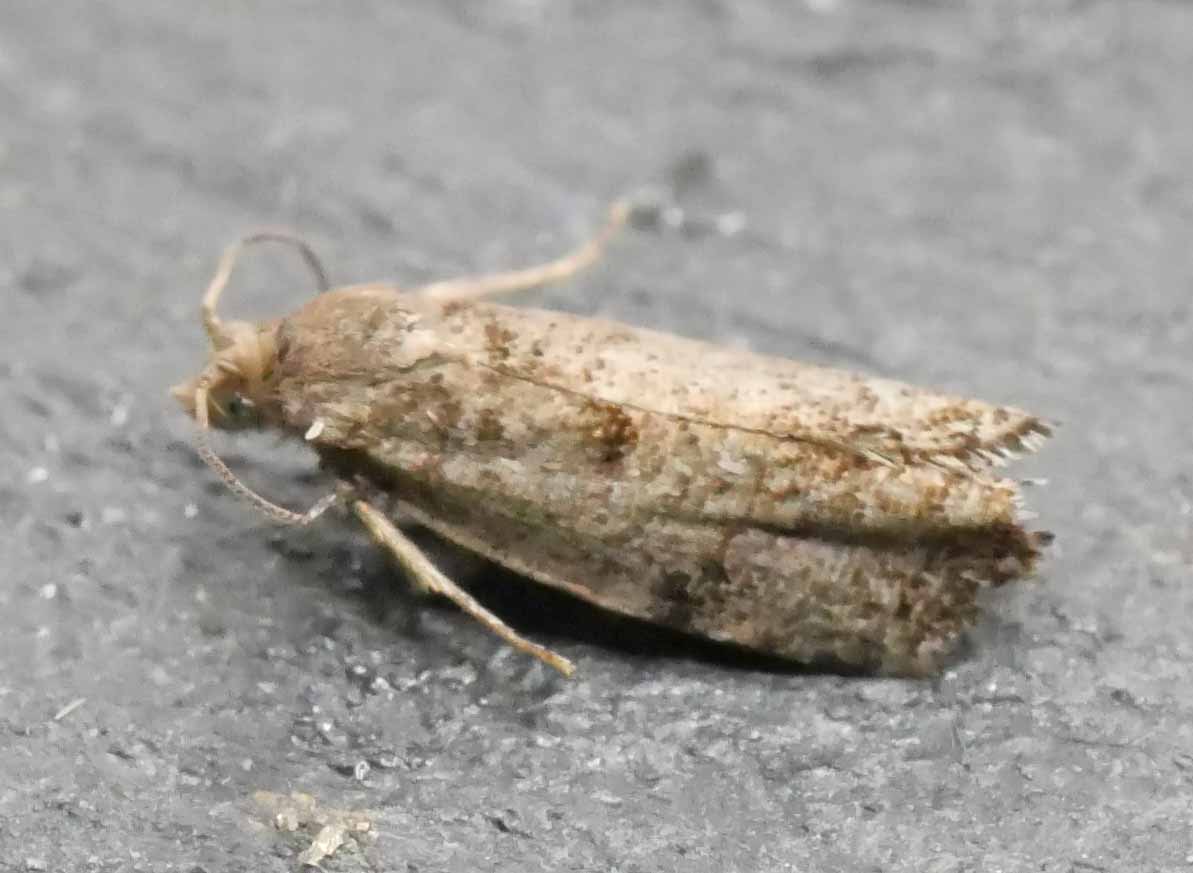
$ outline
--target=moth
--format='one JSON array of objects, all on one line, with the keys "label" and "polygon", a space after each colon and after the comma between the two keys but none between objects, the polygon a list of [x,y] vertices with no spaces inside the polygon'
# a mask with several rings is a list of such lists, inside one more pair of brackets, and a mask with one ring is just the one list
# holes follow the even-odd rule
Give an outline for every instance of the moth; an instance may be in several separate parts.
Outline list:
[{"label": "moth", "polygon": [[[279,523],[307,525],[336,501],[345,504],[420,589],[445,595],[518,649],[570,675],[569,660],[520,636],[439,570],[395,523],[407,519],[518,573],[613,611],[783,658],[898,675],[923,675],[938,671],[978,613],[977,592],[1030,574],[1051,535],[1026,529],[1018,482],[998,475],[997,466],[1038,446],[1051,432],[1050,423],[1021,410],[596,319],[492,303],[487,298],[565,279],[596,261],[633,209],[618,201],[600,233],[568,254],[538,267],[435,283],[408,292],[389,284],[361,284],[330,290],[319,261],[305,242],[280,232],[249,235],[226,251],[201,305],[212,356],[200,374],[171,390],[198,425],[198,453],[233,490]],[[209,428],[268,428],[307,442],[338,483],[335,491],[301,514],[281,507],[245,487],[211,449],[206,434]],[[243,246],[273,240],[296,246],[324,291],[287,317],[259,323],[221,321],[216,307]]]}]

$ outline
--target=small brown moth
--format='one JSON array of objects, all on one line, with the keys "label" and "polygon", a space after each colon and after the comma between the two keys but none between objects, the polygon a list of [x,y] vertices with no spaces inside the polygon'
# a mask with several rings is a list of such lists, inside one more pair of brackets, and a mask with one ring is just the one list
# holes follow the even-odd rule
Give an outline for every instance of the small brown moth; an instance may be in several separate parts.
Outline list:
[{"label": "small brown moth", "polygon": [[[322,293],[290,316],[259,324],[221,321],[215,307],[243,245],[272,239],[297,246],[325,289],[324,275],[310,248],[292,236],[268,232],[247,237],[226,252],[204,298],[201,312],[213,355],[202,373],[172,391],[199,426],[199,454],[234,491],[280,523],[306,524],[341,499],[421,588],[445,595],[517,648],[570,675],[571,662],[517,634],[441,573],[391,519],[410,519],[514,571],[617,612],[802,662],[825,661],[893,674],[920,675],[935,671],[976,614],[976,592],[1029,574],[1050,535],[1024,529],[1017,483],[994,475],[992,467],[1038,445],[1050,432],[1049,424],[1027,413],[864,376],[753,354],[601,320],[486,303],[481,298],[562,280],[595,261],[631,210],[618,202],[600,234],[567,256],[531,269],[433,284],[408,292],[386,284],[359,284]],[[283,509],[244,487],[205,442],[209,428],[272,428],[306,440],[341,486],[305,514]]]}]

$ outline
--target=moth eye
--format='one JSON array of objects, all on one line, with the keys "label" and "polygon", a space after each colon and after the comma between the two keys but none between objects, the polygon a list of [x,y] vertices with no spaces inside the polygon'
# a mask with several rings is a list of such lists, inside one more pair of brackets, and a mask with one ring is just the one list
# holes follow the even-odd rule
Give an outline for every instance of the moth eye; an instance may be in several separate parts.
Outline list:
[{"label": "moth eye", "polygon": [[243,419],[250,415],[254,406],[253,402],[239,393],[231,395],[227,403],[227,408],[230,417],[234,419]]}]

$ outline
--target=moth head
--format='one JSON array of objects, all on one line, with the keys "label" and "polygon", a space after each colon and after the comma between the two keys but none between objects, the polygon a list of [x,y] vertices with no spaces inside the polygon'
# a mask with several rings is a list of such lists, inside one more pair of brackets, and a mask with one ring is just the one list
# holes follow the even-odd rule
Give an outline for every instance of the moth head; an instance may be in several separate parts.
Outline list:
[{"label": "moth head", "polygon": [[320,291],[327,290],[328,282],[320,261],[306,242],[291,233],[277,230],[263,230],[245,236],[225,251],[202,300],[201,319],[211,345],[211,358],[206,368],[196,377],[173,387],[171,393],[204,430],[211,426],[223,429],[241,429],[259,427],[266,423],[263,415],[267,399],[266,385],[277,358],[275,330],[271,325],[257,325],[242,321],[224,322],[217,313],[219,298],[227,285],[236,262],[246,247],[266,242],[282,243],[297,249],[314,275]]},{"label": "moth head", "polygon": [[170,392],[188,414],[199,422],[200,426],[228,430],[261,428],[269,423],[265,414],[268,403],[268,380],[276,360],[276,343],[273,330],[246,322],[218,323],[210,362],[199,375],[170,388]]},{"label": "moth head", "polygon": [[269,424],[269,379],[277,359],[276,326],[270,324],[258,325],[243,321],[225,322],[216,313],[217,304],[243,247],[266,241],[280,242],[297,248],[316,277],[321,292],[329,285],[320,262],[309,246],[298,237],[282,231],[262,231],[247,236],[226,250],[203,298],[201,309],[202,321],[211,345],[211,358],[200,374],[173,387],[170,392],[199,426],[195,446],[201,459],[236,493],[279,522],[304,525],[315,516],[310,513],[298,514],[272,503],[245,486],[211,448],[206,434],[210,428],[231,429],[257,428]]}]

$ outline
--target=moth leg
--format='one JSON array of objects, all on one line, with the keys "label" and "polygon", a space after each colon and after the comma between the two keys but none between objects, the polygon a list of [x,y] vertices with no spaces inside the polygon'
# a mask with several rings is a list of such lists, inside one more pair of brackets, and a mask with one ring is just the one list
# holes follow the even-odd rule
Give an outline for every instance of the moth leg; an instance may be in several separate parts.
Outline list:
[{"label": "moth leg", "polygon": [[516,649],[537,658],[566,676],[572,675],[575,667],[569,660],[521,636],[443,574],[410,539],[405,536],[385,515],[366,501],[357,499],[352,502],[352,509],[376,540],[389,551],[419,589],[445,596]]},{"label": "moth leg", "polygon": [[436,300],[451,301],[474,300],[488,296],[526,290],[566,280],[599,260],[606,245],[626,223],[632,212],[633,206],[626,200],[618,200],[610,207],[605,225],[588,241],[562,257],[536,266],[513,271],[467,277],[431,283],[416,288],[413,292]]}]

